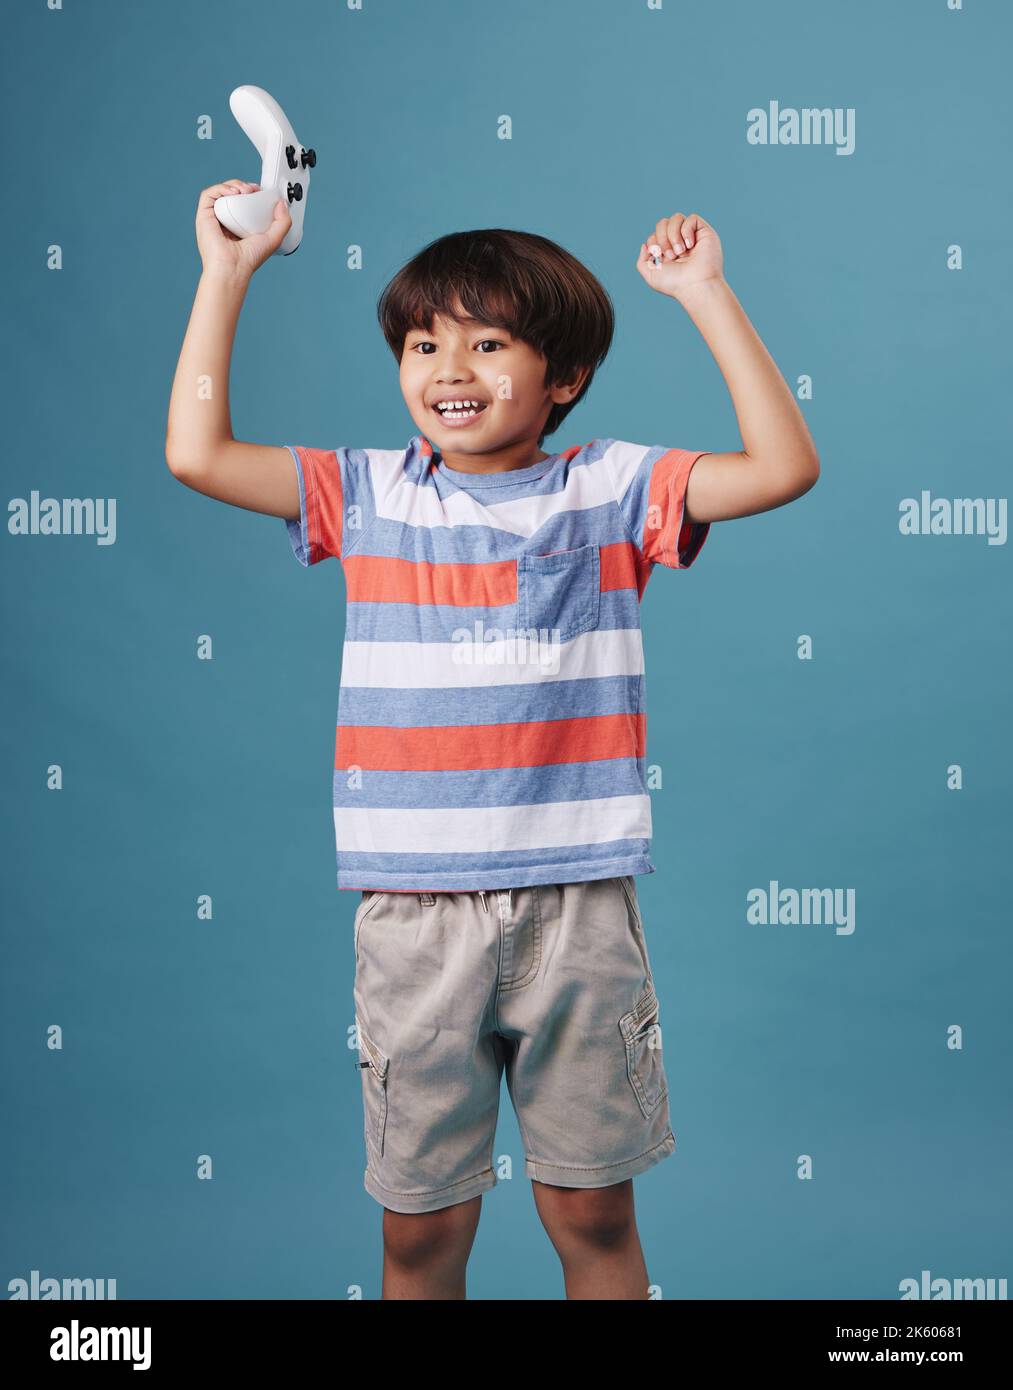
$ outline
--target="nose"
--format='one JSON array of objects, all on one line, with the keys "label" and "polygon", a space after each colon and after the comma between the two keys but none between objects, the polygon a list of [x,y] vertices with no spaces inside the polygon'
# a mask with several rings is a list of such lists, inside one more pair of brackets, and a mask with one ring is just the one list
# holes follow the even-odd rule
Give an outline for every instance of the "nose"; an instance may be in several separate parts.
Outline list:
[{"label": "nose", "polygon": [[441,355],[441,362],[435,380],[439,382],[448,384],[470,378],[471,374],[467,369],[464,363],[464,353],[459,349],[448,348]]},{"label": "nose", "polygon": [[470,379],[470,375],[461,367],[444,362],[435,379],[438,384],[454,384]]}]

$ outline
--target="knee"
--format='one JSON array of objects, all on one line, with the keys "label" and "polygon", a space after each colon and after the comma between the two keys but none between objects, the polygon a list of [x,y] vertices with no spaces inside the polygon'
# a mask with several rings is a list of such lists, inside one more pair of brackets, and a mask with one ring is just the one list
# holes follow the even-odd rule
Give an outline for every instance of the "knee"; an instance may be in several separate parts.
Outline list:
[{"label": "knee", "polygon": [[385,1252],[392,1260],[405,1269],[426,1267],[468,1254],[473,1241],[479,1214],[478,1199],[430,1212],[405,1214],[386,1209],[384,1213],[383,1234]]},{"label": "knee", "polygon": [[635,1233],[635,1217],[630,1196],[624,1184],[600,1189],[578,1189],[552,1188],[547,1200],[544,1195],[539,1204],[541,1218],[550,1237],[558,1244],[571,1247],[592,1248],[604,1251],[623,1247]]}]

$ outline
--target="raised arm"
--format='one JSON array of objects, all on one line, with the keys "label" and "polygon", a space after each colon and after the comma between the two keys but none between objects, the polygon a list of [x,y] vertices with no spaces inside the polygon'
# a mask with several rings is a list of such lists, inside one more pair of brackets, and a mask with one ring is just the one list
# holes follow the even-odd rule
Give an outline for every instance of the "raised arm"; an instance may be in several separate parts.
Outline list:
[{"label": "raised arm", "polygon": [[177,366],[169,404],[165,457],[172,475],[193,490],[243,508],[291,519],[300,515],[298,482],[292,458],[287,448],[236,441],[232,433],[228,394],[231,354],[239,315],[252,274],[276,250],[292,222],[280,199],[270,229],[262,235],[239,239],[220,225],[212,209],[216,197],[253,190],[258,186],[234,180],[205,189],[200,196],[196,219],[197,237],[203,268]]},{"label": "raised arm", "polygon": [[[789,387],[723,275],[723,261],[718,234],[701,217],[676,215],[659,222],[652,237],[642,246],[637,268],[651,287],[681,303],[706,341],[729,388],[744,445],[743,451],[704,454],[691,470],[685,497],[685,521],[717,521],[763,512],[793,501],[814,486],[821,468],[815,444]],[[662,264],[654,267],[650,248],[661,248]]]}]

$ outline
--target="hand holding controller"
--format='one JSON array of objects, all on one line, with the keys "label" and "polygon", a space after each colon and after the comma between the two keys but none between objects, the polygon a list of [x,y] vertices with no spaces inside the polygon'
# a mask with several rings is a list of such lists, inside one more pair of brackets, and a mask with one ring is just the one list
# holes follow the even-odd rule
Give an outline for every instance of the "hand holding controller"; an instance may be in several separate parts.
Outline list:
[{"label": "hand holding controller", "polygon": [[305,206],[310,180],[310,171],[316,164],[316,151],[302,147],[279,104],[261,87],[245,85],[235,89],[230,96],[230,107],[237,121],[262,156],[262,168],[259,189],[253,192],[219,197],[214,201],[214,212],[219,222],[239,238],[265,232],[270,226],[274,207],[279,198],[287,203],[292,225],[275,253],[289,255],[301,244]]}]

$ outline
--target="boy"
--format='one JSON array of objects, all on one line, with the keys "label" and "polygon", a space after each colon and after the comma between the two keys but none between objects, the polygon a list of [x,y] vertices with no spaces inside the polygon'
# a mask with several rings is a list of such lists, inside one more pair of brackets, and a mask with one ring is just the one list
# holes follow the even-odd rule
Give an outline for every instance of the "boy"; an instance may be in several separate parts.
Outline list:
[{"label": "boy", "polygon": [[[368,1191],[384,1206],[384,1298],[461,1299],[483,1192],[495,1185],[492,1150],[503,1070],[518,1117],[538,1213],[561,1259],[568,1299],[645,1299],[649,1283],[635,1223],[632,1178],[674,1151],[654,984],[632,876],[652,872],[639,603],[652,567],[688,568],[714,521],[766,511],[803,495],[819,477],[818,455],[791,393],[723,277],[720,239],[700,216],[661,218],[636,260],[646,284],[682,304],[710,347],[732,394],[745,448],[725,455],[600,439],[550,455],[539,447],[583,396],[612,339],[610,298],[583,265],[548,239],[500,229],[454,234],[426,246],[385,288],[378,308],[382,329],[400,365],[400,387],[418,431],[405,450],[258,446],[233,439],[226,390],[234,330],[251,273],[279,246],[290,220],[280,201],[268,233],[238,241],[213,216],[216,197],[257,187],[231,180],[201,193],[196,227],[203,268],[173,387],[165,452],[172,475],[202,494],[285,519],[294,554],[305,565],[337,557],[345,573],[348,602],[334,770],[338,887],[362,891],[354,921],[356,1038],[363,1084]],[[212,400],[198,399],[197,379],[211,377]]]}]

